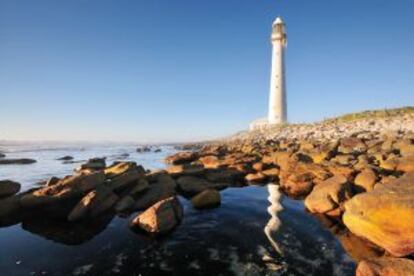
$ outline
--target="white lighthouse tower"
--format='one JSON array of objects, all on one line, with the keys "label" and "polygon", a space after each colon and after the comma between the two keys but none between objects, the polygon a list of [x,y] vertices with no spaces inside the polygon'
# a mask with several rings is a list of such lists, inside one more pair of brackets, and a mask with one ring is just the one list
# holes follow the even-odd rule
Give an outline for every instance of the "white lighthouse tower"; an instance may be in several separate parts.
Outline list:
[{"label": "white lighthouse tower", "polygon": [[285,30],[285,25],[281,18],[277,17],[272,26],[272,33],[271,37],[272,49],[272,61],[270,85],[269,107],[268,116],[268,123],[271,125],[285,123],[287,120],[286,88],[285,81],[284,58],[284,52],[287,42],[287,38]]},{"label": "white lighthouse tower", "polygon": [[259,119],[250,124],[250,128],[251,130],[267,128],[275,125],[282,124],[287,122],[287,111],[286,92],[285,75],[284,54],[287,43],[287,38],[284,21],[279,17],[277,17],[272,25],[271,44],[272,42],[272,59],[270,83],[269,108],[267,118]]}]

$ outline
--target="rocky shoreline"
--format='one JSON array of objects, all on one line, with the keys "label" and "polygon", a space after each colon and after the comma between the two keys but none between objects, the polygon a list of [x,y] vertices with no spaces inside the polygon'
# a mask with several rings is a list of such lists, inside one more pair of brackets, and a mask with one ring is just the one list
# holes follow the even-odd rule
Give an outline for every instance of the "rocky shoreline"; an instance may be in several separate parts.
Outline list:
[{"label": "rocky shoreline", "polygon": [[50,217],[63,222],[67,227],[87,229],[87,236],[95,231],[91,225],[96,221],[99,229],[115,215],[129,217],[131,229],[145,232],[153,236],[166,235],[180,223],[185,215],[177,195],[190,199],[194,209],[217,208],[221,201],[220,190],[230,187],[242,187],[275,183],[287,196],[297,199],[303,199],[309,213],[317,216],[328,229],[337,236],[343,247],[358,264],[356,275],[414,275],[414,117],[413,112],[387,118],[365,119],[347,122],[332,121],[309,125],[292,125],[259,131],[242,133],[223,140],[182,147],[187,150],[165,158],[169,165],[165,170],[149,171],[134,162],[117,161],[108,167],[104,158],[93,158],[77,168],[74,173],[61,179],[53,177],[42,186],[19,194],[21,184],[8,180],[0,180],[0,226],[12,225],[23,221],[23,227],[38,231],[39,225],[27,223],[27,217],[32,221],[39,217]]}]

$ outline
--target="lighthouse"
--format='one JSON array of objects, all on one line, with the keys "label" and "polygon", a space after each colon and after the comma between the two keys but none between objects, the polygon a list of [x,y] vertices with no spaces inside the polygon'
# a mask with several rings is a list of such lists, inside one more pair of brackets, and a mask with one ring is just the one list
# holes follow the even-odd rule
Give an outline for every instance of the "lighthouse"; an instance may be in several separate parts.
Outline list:
[{"label": "lighthouse", "polygon": [[263,118],[253,121],[250,125],[250,130],[263,129],[285,123],[287,122],[287,107],[286,94],[285,71],[285,50],[287,43],[287,38],[284,21],[278,16],[274,21],[272,25],[271,39],[272,49],[270,84],[270,88],[267,118]]},{"label": "lighthouse", "polygon": [[286,85],[285,83],[284,54],[287,42],[287,39],[284,21],[278,16],[272,25],[271,44],[272,42],[272,59],[270,83],[269,109],[268,112],[268,124],[272,125],[285,123],[287,120]]}]

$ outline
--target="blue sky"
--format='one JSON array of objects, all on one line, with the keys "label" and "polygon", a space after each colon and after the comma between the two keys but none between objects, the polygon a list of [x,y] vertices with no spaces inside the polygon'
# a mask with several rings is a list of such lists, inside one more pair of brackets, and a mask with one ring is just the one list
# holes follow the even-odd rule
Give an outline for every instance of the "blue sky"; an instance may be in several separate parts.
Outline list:
[{"label": "blue sky", "polygon": [[288,42],[286,61],[288,104],[288,114],[290,122],[310,122],[344,113],[378,108],[414,105],[414,16],[414,1],[354,0],[297,0],[293,1],[281,0],[167,0],[117,1],[113,0],[33,1],[0,0],[0,139],[37,140],[101,140],[146,142],[187,141],[224,136],[246,128],[250,121],[266,115],[269,86],[271,47],[269,40],[272,20],[280,14],[287,24]]}]

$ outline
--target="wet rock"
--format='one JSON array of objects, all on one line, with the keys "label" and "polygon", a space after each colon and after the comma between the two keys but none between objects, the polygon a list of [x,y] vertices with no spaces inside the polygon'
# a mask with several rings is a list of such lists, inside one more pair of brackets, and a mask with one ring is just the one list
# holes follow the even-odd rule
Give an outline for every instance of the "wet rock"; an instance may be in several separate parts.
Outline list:
[{"label": "wet rock", "polygon": [[170,164],[176,165],[193,162],[194,161],[199,157],[197,153],[195,152],[180,152],[178,153],[173,155],[166,158],[165,161]]},{"label": "wet rock", "polygon": [[69,161],[75,159],[71,156],[67,155],[68,156],[64,156],[56,159],[56,160],[63,161]]},{"label": "wet rock", "polygon": [[371,191],[376,183],[378,179],[376,174],[374,170],[370,168],[366,168],[357,175],[354,181],[355,185],[363,191]]},{"label": "wet rock", "polygon": [[144,147],[139,147],[135,150],[139,153],[148,152],[152,151],[150,150],[152,149],[148,146],[142,146]]},{"label": "wet rock", "polygon": [[32,207],[56,203],[60,201],[65,199],[81,197],[91,190],[104,183],[105,179],[105,176],[103,172],[95,172],[97,173],[84,174],[80,174],[72,176],[66,177],[61,180],[56,184],[49,187],[45,187],[24,195],[21,199],[22,206],[27,207]]},{"label": "wet rock", "polygon": [[106,165],[105,158],[92,158],[87,161],[87,163],[81,165],[80,167],[76,168],[76,171],[88,170],[93,171],[101,170],[105,169]]},{"label": "wet rock", "polygon": [[153,151],[156,153],[158,153],[162,151],[160,148],[158,148]]},{"label": "wet rock", "polygon": [[16,196],[12,196],[0,199],[0,225],[4,224],[8,224],[8,220],[9,222],[16,214],[20,212],[21,208],[20,201],[20,195],[14,195]]},{"label": "wet rock", "polygon": [[164,234],[169,232],[175,228],[181,221],[183,217],[183,209],[179,200],[175,197],[170,197],[156,203],[135,218],[132,222],[132,227],[138,227],[143,230],[149,233],[154,234]]},{"label": "wet rock", "polygon": [[82,199],[73,209],[68,216],[68,221],[76,221],[81,220],[87,218],[93,218],[98,215],[112,207],[119,199],[117,195],[113,193],[110,189],[104,186],[98,186],[96,189],[90,192],[85,196]]},{"label": "wet rock", "polygon": [[384,254],[384,251],[379,248],[371,243],[355,235],[348,231],[344,233],[338,234],[337,237],[341,243],[342,246],[350,257],[357,262],[368,259],[380,257]]},{"label": "wet rock", "polygon": [[414,261],[409,259],[399,258],[384,257],[382,258],[376,258],[368,260],[365,260],[359,263],[356,272],[356,276],[410,276],[414,275]]},{"label": "wet rock", "polygon": [[184,195],[188,195],[189,196],[197,194],[207,189],[221,189],[225,188],[229,185],[228,184],[222,183],[218,183],[210,182],[204,179],[196,177],[190,176],[184,176],[177,179],[178,188]]},{"label": "wet rock", "polygon": [[22,186],[18,183],[10,180],[0,180],[0,198],[5,197],[11,196],[19,192],[21,187]]},{"label": "wet rock", "polygon": [[221,202],[221,198],[220,194],[217,190],[211,189],[207,189],[193,197],[191,200],[193,207],[197,209],[212,208],[219,206]]},{"label": "wet rock", "polygon": [[386,184],[377,184],[372,191],[360,194],[355,196],[345,204],[345,212],[343,216],[343,220],[346,226],[355,234],[365,238],[385,249],[393,255],[398,257],[408,255],[414,253],[414,173],[410,173]]},{"label": "wet rock", "polygon": [[7,156],[3,153],[1,152],[0,152],[0,158],[3,158]]},{"label": "wet rock", "polygon": [[304,202],[305,205],[308,210],[313,213],[326,213],[333,210],[337,208],[345,201],[351,198],[351,187],[346,178],[342,176],[334,176],[315,186],[310,194],[306,198]]},{"label": "wet rock", "polygon": [[0,165],[12,165],[14,164],[23,165],[36,163],[37,161],[33,159],[24,158],[20,159],[7,159],[1,158],[0,161]]}]

